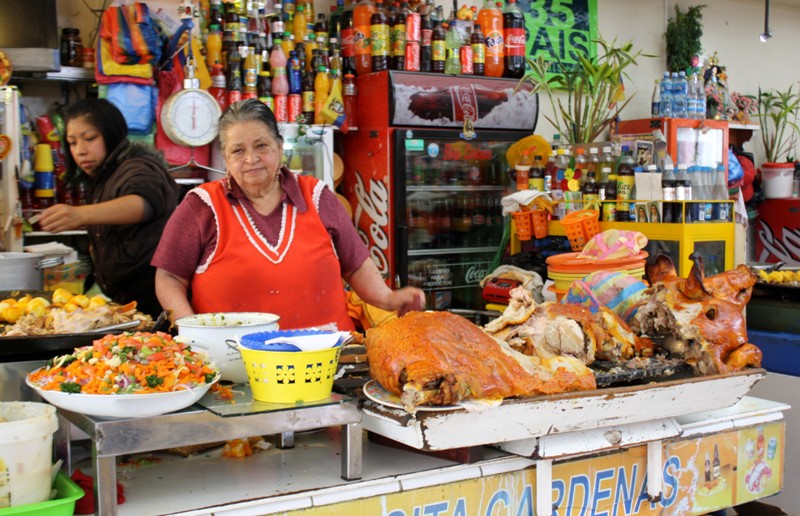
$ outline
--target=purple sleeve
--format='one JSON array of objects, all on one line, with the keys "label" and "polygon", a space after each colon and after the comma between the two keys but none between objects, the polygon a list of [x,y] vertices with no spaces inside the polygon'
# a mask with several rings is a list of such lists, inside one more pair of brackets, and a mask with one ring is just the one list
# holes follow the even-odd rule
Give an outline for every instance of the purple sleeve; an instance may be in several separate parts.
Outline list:
[{"label": "purple sleeve", "polygon": [[192,278],[197,267],[208,256],[216,241],[216,226],[211,208],[196,195],[189,193],[177,207],[167,223],[151,263],[151,265],[188,280]]},{"label": "purple sleeve", "polygon": [[328,188],[324,188],[320,196],[318,209],[320,217],[330,234],[340,262],[342,274],[352,272],[359,268],[369,256],[368,250],[357,233],[355,227],[346,210],[334,193]]}]

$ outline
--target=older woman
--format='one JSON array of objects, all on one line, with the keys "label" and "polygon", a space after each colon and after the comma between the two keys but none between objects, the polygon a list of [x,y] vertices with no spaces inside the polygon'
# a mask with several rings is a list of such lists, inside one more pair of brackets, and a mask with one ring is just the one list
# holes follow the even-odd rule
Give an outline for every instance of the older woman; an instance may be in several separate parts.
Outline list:
[{"label": "older woman", "polygon": [[156,268],[156,292],[160,303],[178,318],[196,313],[224,311],[259,311],[279,314],[281,327],[289,329],[335,323],[342,330],[353,329],[353,323],[348,315],[342,277],[366,303],[402,313],[423,308],[425,299],[422,290],[410,287],[393,290],[386,286],[338,199],[325,185],[313,177],[296,176],[281,165],[282,142],[273,113],[260,101],[247,100],[231,105],[223,114],[219,123],[220,143],[228,171],[225,179],[207,183],[189,192],[168,223],[152,263]]}]

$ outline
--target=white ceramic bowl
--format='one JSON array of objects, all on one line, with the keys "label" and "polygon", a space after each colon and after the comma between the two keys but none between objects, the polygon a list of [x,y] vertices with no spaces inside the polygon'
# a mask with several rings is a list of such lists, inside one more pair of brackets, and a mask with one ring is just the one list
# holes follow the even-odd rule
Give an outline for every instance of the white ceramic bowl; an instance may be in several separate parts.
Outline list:
[{"label": "white ceramic bowl", "polygon": [[238,340],[242,335],[278,329],[279,316],[274,314],[255,312],[223,312],[215,313],[198,314],[178,319],[176,323],[179,336],[207,351],[220,370],[222,379],[236,383],[243,383],[248,381],[247,375],[241,355],[238,349]]},{"label": "white ceramic bowl", "polygon": [[133,394],[92,394],[70,393],[42,389],[26,378],[27,385],[36,390],[39,395],[54,406],[65,410],[97,417],[112,418],[138,418],[155,416],[183,409],[190,406],[199,400],[219,378],[219,374],[213,382],[190,389],[161,393]]}]

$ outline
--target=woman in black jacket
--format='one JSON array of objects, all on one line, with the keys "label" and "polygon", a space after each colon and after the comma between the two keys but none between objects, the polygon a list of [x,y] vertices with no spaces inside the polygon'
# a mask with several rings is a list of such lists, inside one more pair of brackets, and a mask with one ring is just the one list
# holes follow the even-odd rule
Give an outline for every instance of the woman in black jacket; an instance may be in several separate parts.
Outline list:
[{"label": "woman in black jacket", "polygon": [[179,192],[178,186],[168,172],[163,158],[148,147],[127,140],[127,125],[121,112],[106,99],[84,99],[71,106],[66,117],[66,141],[70,151],[68,158],[70,168],[79,167],[90,177],[88,204],[83,206],[58,204],[44,211],[38,220],[42,229],[54,233],[86,227],[90,241],[90,249],[96,281],[104,293],[118,303],[136,301],[138,310],[156,317],[161,311],[154,288],[155,269],[150,263],[164,227],[177,204]]}]

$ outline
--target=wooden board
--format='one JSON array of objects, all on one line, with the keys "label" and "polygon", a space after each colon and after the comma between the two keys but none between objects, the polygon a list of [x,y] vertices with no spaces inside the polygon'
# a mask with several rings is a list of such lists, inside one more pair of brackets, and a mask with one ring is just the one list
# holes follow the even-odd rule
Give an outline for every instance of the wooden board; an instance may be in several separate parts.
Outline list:
[{"label": "wooden board", "polygon": [[613,388],[520,399],[507,399],[500,406],[477,412],[469,412],[465,410],[420,412],[412,415],[401,409],[390,408],[368,400],[362,405],[363,425],[365,429],[420,450],[433,451],[530,439],[552,434],[588,430],[662,419],[705,411],[730,407],[747,394],[753,385],[767,374],[763,369],[751,369],[731,374],[674,380],[653,384]]}]

